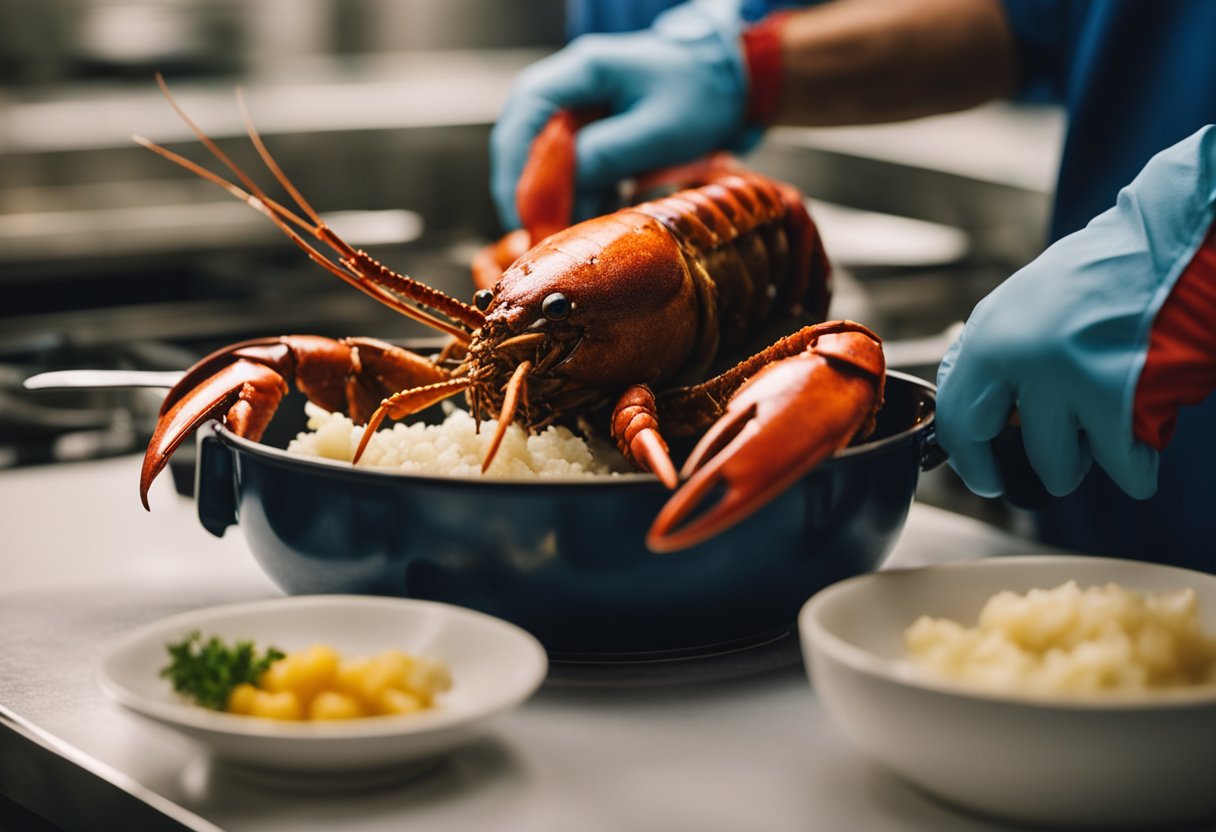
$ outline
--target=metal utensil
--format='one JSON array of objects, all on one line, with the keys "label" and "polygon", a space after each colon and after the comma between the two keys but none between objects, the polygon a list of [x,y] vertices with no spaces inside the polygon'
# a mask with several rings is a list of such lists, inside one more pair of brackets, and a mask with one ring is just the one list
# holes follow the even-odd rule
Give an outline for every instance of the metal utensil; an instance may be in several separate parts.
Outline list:
[{"label": "metal utensil", "polygon": [[147,371],[100,369],[80,369],[43,372],[28,377],[21,383],[25,390],[103,389],[124,388],[171,388],[184,374],[180,371]]}]

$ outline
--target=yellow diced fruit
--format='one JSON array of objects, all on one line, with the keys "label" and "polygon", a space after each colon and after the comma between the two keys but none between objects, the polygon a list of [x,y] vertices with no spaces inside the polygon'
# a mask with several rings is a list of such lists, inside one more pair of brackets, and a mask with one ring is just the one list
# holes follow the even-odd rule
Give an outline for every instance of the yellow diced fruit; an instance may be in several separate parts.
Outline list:
[{"label": "yellow diced fruit", "polygon": [[363,708],[355,698],[336,691],[321,691],[312,701],[309,706],[309,718],[313,720],[334,720],[358,718],[365,715]]},{"label": "yellow diced fruit", "polygon": [[339,663],[339,657],[334,649],[325,645],[315,645],[305,650],[292,653],[271,665],[264,673],[259,681],[260,687],[273,692],[293,691],[304,705],[322,690],[332,687]]},{"label": "yellow diced fruit", "polygon": [[259,692],[257,688],[247,682],[238,685],[230,692],[226,710],[231,713],[241,715],[249,715],[252,711],[254,700]]},{"label": "yellow diced fruit", "polygon": [[293,691],[285,691],[273,692],[262,690],[257,690],[251,704],[250,715],[279,720],[302,720],[304,716],[304,710],[299,699]]},{"label": "yellow diced fruit", "polygon": [[451,688],[452,682],[449,670],[445,664],[427,659],[419,658],[414,663],[406,677],[405,689],[417,696],[427,705],[431,703],[436,695],[445,692]]},{"label": "yellow diced fruit", "polygon": [[370,663],[370,659],[363,657],[342,658],[338,666],[334,682],[334,689],[345,694],[361,698],[361,693],[363,686],[363,678]]},{"label": "yellow diced fruit", "polygon": [[377,709],[378,713],[386,715],[398,715],[415,713],[426,708],[426,703],[419,697],[405,690],[398,688],[387,688],[380,695]]},{"label": "yellow diced fruit", "polygon": [[405,687],[414,662],[410,657],[399,651],[390,650],[367,659],[342,662],[339,668],[336,687],[343,692],[353,695],[370,707],[376,708],[384,692],[391,688]]}]

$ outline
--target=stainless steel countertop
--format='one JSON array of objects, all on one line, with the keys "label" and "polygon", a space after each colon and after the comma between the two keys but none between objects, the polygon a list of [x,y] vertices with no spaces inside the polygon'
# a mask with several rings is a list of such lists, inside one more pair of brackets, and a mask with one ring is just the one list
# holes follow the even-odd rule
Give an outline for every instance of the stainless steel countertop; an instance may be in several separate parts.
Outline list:
[{"label": "stainless steel countertop", "polygon": [[[556,666],[538,696],[498,721],[487,737],[458,751],[417,781],[354,793],[303,793],[252,785],[207,762],[183,738],[130,716],[104,699],[92,677],[94,662],[107,640],[145,622],[199,606],[276,596],[280,593],[257,568],[239,533],[212,539],[197,523],[192,502],[175,494],[166,476],[153,487],[151,515],[143,511],[136,496],[137,457],[0,472],[0,510],[4,527],[0,620],[6,648],[0,652],[0,765],[15,746],[29,761],[27,775],[0,779],[0,787],[20,802],[51,794],[61,810],[91,829],[99,817],[118,827],[137,799],[158,805],[184,828],[250,830],[498,830],[845,829],[965,832],[1012,827],[987,822],[937,803],[870,762],[830,723],[807,682],[793,643],[724,660],[650,668],[573,670]],[[963,558],[1039,552],[1041,547],[976,521],[916,504],[887,566],[913,566]],[[87,772],[106,787],[85,804],[73,785]]]}]

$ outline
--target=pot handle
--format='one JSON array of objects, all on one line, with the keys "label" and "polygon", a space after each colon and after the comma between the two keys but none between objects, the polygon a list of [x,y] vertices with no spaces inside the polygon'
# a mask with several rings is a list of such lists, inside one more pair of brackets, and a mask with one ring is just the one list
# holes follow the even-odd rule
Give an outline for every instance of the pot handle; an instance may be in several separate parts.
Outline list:
[{"label": "pot handle", "polygon": [[222,537],[228,527],[238,522],[234,453],[217,438],[219,423],[213,420],[201,426],[196,433],[197,457],[195,476],[195,489],[197,513],[202,526],[215,536]]},{"label": "pot handle", "polygon": [[[1002,499],[1017,508],[1033,511],[1044,507],[1050,496],[1039,477],[1032,467],[1026,454],[1019,425],[1011,421],[992,442],[993,450],[1005,488]],[[919,451],[919,463],[922,471],[930,471],[947,461],[948,455],[936,440],[936,429],[931,427],[922,438]]]},{"label": "pot handle", "polygon": [[993,451],[1005,486],[1004,500],[1014,507],[1033,511],[1042,508],[1047,502],[1050,496],[1038,475],[1033,468],[1026,454],[1020,425],[1010,422],[992,442]]},{"label": "pot handle", "polygon": [[944,449],[937,443],[935,426],[930,426],[919,439],[918,456],[919,465],[922,472],[927,472],[935,469],[945,462],[948,456]]}]

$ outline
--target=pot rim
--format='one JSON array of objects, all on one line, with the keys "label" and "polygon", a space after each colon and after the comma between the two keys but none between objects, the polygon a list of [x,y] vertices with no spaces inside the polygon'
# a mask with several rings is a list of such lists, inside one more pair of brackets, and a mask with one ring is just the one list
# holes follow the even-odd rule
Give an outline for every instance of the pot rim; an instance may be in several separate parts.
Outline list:
[{"label": "pot rim", "polygon": [[[611,488],[618,490],[623,487],[646,488],[662,487],[655,475],[644,473],[619,473],[573,477],[503,478],[499,477],[476,479],[465,476],[417,473],[384,468],[352,466],[349,462],[293,453],[236,435],[217,420],[212,420],[200,434],[211,433],[222,442],[235,450],[258,457],[268,463],[282,467],[310,470],[323,475],[351,478],[371,482],[379,478],[402,482],[420,483],[437,486],[466,486],[473,482],[489,487],[541,489],[559,487],[564,489],[574,487],[586,489]],[[816,470],[833,468],[861,457],[871,457],[888,451],[932,430],[935,423],[935,408],[926,413],[920,421],[901,431],[876,441],[848,447],[823,462]],[[886,370],[886,376],[907,383],[928,393],[935,403],[936,386],[923,379],[897,370]]]}]

